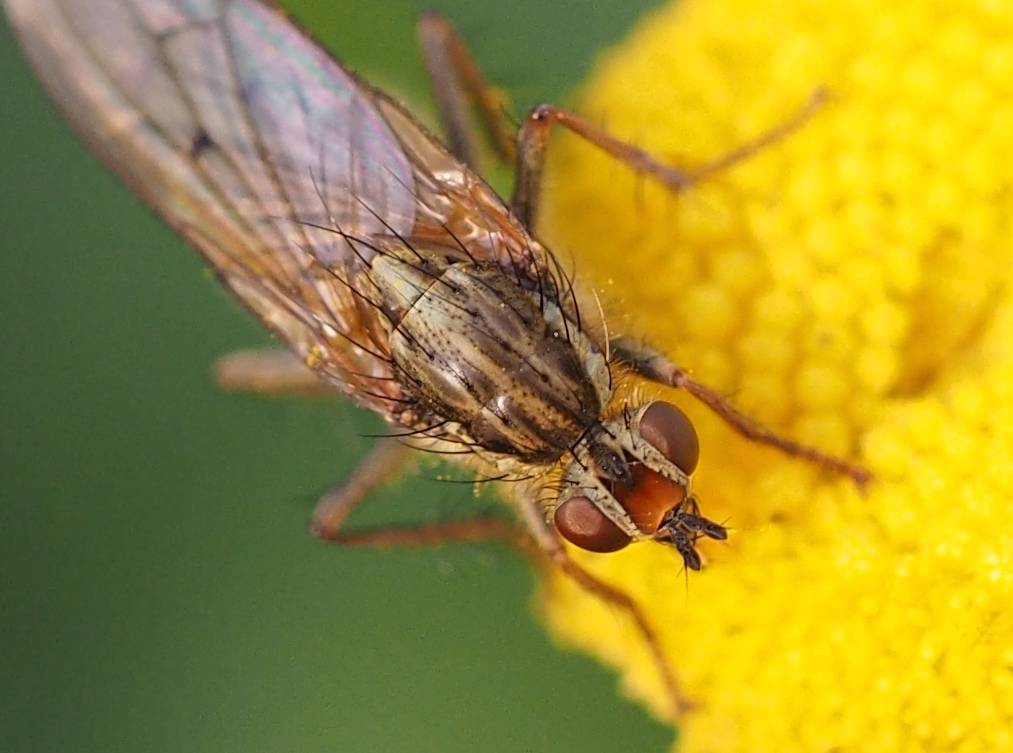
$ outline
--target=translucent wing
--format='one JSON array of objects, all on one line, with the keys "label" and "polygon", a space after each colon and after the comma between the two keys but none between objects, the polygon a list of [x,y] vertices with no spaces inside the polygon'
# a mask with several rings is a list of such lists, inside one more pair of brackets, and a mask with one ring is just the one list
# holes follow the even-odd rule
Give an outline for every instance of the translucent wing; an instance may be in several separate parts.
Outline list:
[{"label": "translucent wing", "polygon": [[228,288],[301,358],[353,399],[389,417],[401,394],[387,360],[389,324],[362,298],[378,237],[398,237],[451,247],[467,243],[471,254],[509,266],[515,274],[542,276],[547,262],[492,191],[452,157],[397,104],[347,72],[274,9],[254,0],[3,0],[26,51],[48,90],[84,139],[118,175],[209,261]]}]

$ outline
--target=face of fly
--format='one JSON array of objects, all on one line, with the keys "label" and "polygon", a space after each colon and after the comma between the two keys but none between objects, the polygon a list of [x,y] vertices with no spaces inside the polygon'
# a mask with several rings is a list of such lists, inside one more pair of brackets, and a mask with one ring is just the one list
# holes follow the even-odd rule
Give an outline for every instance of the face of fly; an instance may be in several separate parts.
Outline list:
[{"label": "face of fly", "polygon": [[578,446],[564,471],[562,491],[554,511],[554,521],[562,536],[581,548],[601,552],[616,551],[634,541],[653,540],[670,544],[680,553],[687,568],[699,571],[702,562],[695,548],[696,541],[704,537],[721,540],[727,537],[725,528],[698,515],[697,502],[691,491],[690,477],[698,462],[699,446],[695,428],[683,412],[669,402],[655,401],[637,406],[624,405],[617,414],[595,426],[587,441]]},{"label": "face of fly", "polygon": [[419,441],[457,445],[514,472],[562,467],[559,497],[549,505],[558,531],[575,545],[606,552],[645,538],[671,542],[691,569],[700,566],[693,544],[701,536],[721,539],[724,529],[698,516],[689,481],[697,456],[696,436],[684,415],[665,402],[611,409],[612,385],[605,338],[583,322],[574,283],[483,180],[453,156],[399,104],[342,67],[274,8],[256,0],[4,0],[9,16],[44,85],[89,146],[207,261],[223,284],[329,387],[386,418]]}]

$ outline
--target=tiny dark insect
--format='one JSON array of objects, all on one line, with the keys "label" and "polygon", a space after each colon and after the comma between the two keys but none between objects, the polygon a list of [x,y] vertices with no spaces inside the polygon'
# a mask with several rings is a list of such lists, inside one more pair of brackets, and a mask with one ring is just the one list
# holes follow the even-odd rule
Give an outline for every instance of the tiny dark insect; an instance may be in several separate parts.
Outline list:
[{"label": "tiny dark insect", "polygon": [[[593,552],[611,552],[641,540],[670,544],[689,570],[700,570],[699,539],[726,539],[727,529],[702,515],[690,481],[700,454],[694,427],[680,410],[667,402],[617,399],[612,383],[625,372],[690,392],[746,436],[865,482],[864,469],[782,438],[753,421],[659,353],[628,338],[612,338],[596,313],[593,291],[567,275],[549,250],[533,237],[546,146],[552,125],[560,125],[673,190],[680,190],[796,129],[814,105],[748,146],[689,174],[669,167],[565,110],[543,104],[530,112],[516,133],[500,112],[500,103],[447,21],[432,14],[420,20],[419,35],[447,133],[447,148],[428,133],[401,105],[338,64],[274,8],[257,0],[3,0],[14,26],[43,83],[85,141],[207,261],[223,283],[290,351],[242,353],[223,359],[218,374],[226,386],[264,391],[342,393],[400,428],[316,508],[312,529],[324,540],[353,544],[419,544],[451,539],[502,538],[555,563],[582,586],[630,614],[647,640],[679,710],[682,701],[653,631],[637,605],[624,593],[598,580],[569,558],[560,538]],[[509,496],[522,528],[495,519],[468,520],[413,530],[347,532],[341,525],[356,504],[403,462],[408,448],[449,453],[488,476],[512,482]],[[508,205],[478,176],[468,107],[475,105],[500,156],[516,163],[515,195]]]}]

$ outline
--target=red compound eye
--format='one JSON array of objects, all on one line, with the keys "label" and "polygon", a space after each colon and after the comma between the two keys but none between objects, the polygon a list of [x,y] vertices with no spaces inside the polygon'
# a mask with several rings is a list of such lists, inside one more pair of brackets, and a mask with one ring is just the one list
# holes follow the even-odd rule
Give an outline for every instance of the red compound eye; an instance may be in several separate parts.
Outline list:
[{"label": "red compound eye", "polygon": [[699,456],[699,440],[695,429],[688,417],[678,408],[667,402],[655,401],[643,413],[640,423],[640,433],[643,438],[658,450],[670,461],[688,475],[692,474],[698,464]]},{"label": "red compound eye", "polygon": [[[645,410],[640,421],[640,435],[667,459],[689,476],[695,469],[699,456],[699,443],[695,429],[686,415],[672,404],[656,400]],[[633,489],[616,489],[615,494],[639,529],[647,534],[655,534],[670,511],[686,499],[686,490],[683,486],[642,465],[636,465],[632,468],[634,479]]]},{"label": "red compound eye", "polygon": [[575,545],[589,551],[602,553],[618,551],[628,545],[631,539],[600,511],[588,497],[576,496],[565,501],[556,508],[554,515],[554,521],[557,529],[564,538]]},{"label": "red compound eye", "polygon": [[[656,533],[669,512],[686,499],[686,488],[636,462],[630,468],[634,480],[632,486],[615,484],[611,491],[640,530],[649,535]],[[672,404],[656,400],[642,414],[639,426],[641,436],[667,459],[689,476],[695,469],[699,456],[699,444],[696,432],[688,417]],[[566,540],[586,550],[603,553],[616,551],[628,545],[632,540],[600,511],[588,497],[578,496],[567,500],[557,507],[554,516],[555,527]]]}]

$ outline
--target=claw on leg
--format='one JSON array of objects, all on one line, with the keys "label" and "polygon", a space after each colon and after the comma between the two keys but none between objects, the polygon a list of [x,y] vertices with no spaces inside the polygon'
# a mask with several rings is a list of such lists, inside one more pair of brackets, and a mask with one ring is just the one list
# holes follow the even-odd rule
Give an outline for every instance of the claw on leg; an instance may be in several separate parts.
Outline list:
[{"label": "claw on leg", "polygon": [[374,490],[397,474],[410,461],[411,450],[395,438],[386,437],[379,440],[376,444],[349,476],[324,494],[318,502],[312,517],[311,530],[318,538],[328,541],[341,541],[339,530],[354,508]]}]

